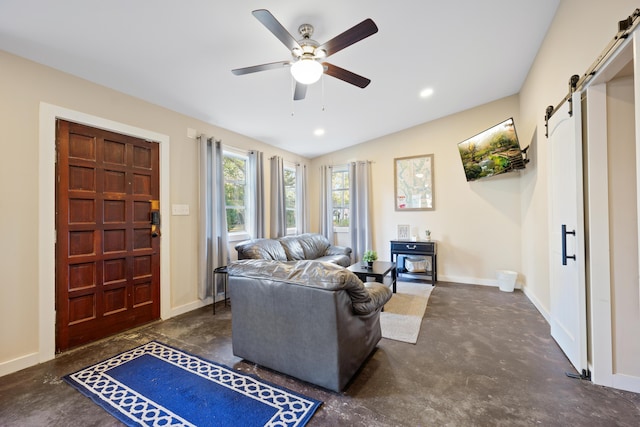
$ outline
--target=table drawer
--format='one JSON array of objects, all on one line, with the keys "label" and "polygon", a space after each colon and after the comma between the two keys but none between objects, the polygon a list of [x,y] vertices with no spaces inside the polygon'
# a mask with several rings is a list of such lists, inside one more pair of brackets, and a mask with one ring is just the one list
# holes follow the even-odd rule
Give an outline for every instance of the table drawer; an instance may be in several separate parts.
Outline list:
[{"label": "table drawer", "polygon": [[391,253],[397,253],[412,254],[410,253],[423,254],[427,253],[430,254],[435,254],[436,247],[434,242],[391,242]]}]

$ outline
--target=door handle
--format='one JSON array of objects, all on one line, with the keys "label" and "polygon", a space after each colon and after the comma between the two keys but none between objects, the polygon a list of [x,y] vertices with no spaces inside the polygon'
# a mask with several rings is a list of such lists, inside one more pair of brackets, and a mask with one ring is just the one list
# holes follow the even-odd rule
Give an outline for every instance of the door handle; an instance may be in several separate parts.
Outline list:
[{"label": "door handle", "polygon": [[576,260],[576,255],[567,255],[567,251],[566,244],[567,246],[566,238],[568,234],[575,236],[576,234],[575,230],[569,231],[567,231],[566,226],[566,224],[562,224],[561,228],[562,234],[562,265],[567,265],[567,259],[571,259]]},{"label": "door handle", "polygon": [[155,238],[159,236],[161,231],[159,229],[160,223],[159,200],[150,200],[151,208],[150,216],[151,228],[151,236]]}]

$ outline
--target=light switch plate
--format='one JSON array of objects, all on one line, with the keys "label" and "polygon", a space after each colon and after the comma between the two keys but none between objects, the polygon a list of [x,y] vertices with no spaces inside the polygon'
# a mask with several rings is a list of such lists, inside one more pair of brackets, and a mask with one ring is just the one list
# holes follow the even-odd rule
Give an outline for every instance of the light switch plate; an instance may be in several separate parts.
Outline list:
[{"label": "light switch plate", "polygon": [[190,215],[189,206],[188,204],[173,204],[172,207],[172,215]]}]

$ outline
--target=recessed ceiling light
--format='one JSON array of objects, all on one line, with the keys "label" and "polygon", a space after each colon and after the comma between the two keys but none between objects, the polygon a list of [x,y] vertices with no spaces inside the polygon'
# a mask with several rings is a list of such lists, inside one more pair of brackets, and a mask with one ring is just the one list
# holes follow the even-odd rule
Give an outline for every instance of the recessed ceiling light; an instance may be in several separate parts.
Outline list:
[{"label": "recessed ceiling light", "polygon": [[420,93],[420,97],[425,98],[427,98],[431,96],[434,92],[435,91],[431,88],[425,88],[427,89],[423,89]]},{"label": "recessed ceiling light", "polygon": [[325,130],[321,128],[317,128],[319,129],[314,130],[314,135],[319,136],[321,136],[325,134]]}]

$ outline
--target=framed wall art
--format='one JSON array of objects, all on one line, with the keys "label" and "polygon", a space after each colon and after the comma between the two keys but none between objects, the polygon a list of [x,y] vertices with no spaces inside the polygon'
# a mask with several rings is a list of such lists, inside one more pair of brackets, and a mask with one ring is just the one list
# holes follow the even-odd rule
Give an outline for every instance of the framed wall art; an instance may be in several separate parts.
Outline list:
[{"label": "framed wall art", "polygon": [[434,210],[434,195],[433,174],[434,158],[433,154],[398,158],[394,158],[395,198],[395,211],[411,211]]},{"label": "framed wall art", "polygon": [[397,238],[397,240],[410,240],[410,225],[398,225]]}]

